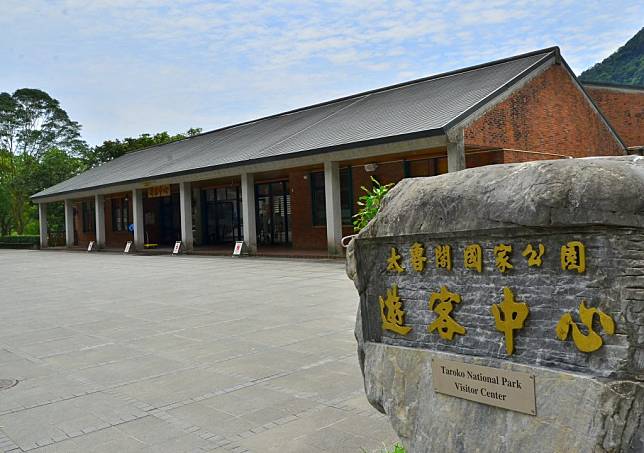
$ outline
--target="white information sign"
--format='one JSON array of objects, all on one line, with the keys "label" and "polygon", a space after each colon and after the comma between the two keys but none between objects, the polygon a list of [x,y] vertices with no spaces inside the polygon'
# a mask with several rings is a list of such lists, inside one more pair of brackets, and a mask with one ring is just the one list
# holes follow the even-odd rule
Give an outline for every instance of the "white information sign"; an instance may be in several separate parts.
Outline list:
[{"label": "white information sign", "polygon": [[173,251],[172,253],[176,255],[177,253],[178,255],[181,249],[181,241],[176,241],[174,247]]},{"label": "white information sign", "polygon": [[234,256],[240,256],[242,253],[244,242],[242,241],[236,241],[234,248],[233,255]]},{"label": "white information sign", "polygon": [[127,241],[125,246],[124,253],[130,253],[131,249],[132,241]]},{"label": "white information sign", "polygon": [[88,245],[87,251],[90,252],[94,251],[95,249],[95,241],[90,241]]}]

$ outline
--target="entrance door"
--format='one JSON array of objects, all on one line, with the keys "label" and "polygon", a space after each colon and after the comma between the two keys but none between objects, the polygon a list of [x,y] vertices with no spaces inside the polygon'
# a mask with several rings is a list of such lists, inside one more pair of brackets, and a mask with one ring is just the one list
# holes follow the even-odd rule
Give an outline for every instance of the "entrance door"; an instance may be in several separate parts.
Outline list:
[{"label": "entrance door", "polygon": [[256,184],[257,235],[258,244],[267,245],[271,245],[278,244],[283,245],[291,243],[290,213],[291,214],[290,194],[288,181],[279,181],[277,182]]},{"label": "entrance door", "polygon": [[[171,245],[175,243],[175,241],[181,240],[180,220],[179,193],[174,193],[169,196],[158,198],[159,202],[159,225],[158,244]],[[154,238],[146,237],[146,242],[150,241]]]},{"label": "entrance door", "polygon": [[212,244],[231,243],[241,239],[242,235],[242,230],[240,204],[240,195],[239,188],[235,187],[227,187],[229,188],[208,189],[202,192],[204,195],[205,233],[204,238],[206,244]]}]

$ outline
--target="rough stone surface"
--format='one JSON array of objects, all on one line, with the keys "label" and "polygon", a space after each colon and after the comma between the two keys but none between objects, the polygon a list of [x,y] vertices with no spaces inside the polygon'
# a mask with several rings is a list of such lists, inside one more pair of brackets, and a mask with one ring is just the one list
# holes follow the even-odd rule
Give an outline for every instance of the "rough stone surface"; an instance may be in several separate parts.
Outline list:
[{"label": "rough stone surface", "polygon": [[[347,271],[362,297],[355,330],[367,396],[372,405],[388,415],[394,428],[410,452],[439,451],[569,451],[643,451],[644,441],[644,159],[634,156],[619,158],[598,158],[491,166],[435,177],[402,180],[388,195],[378,216],[351,244],[347,256]],[[536,376],[537,417],[530,416],[435,393],[432,386],[431,357],[441,356],[492,367],[527,370]],[[568,311],[579,324],[578,306],[582,301],[607,313],[616,321],[615,335],[606,335],[597,321],[592,328],[602,335],[604,346],[592,353],[581,353],[571,341],[558,341],[554,329],[561,316]],[[496,330],[490,306],[502,302],[502,289],[509,286],[518,302],[527,302],[530,312],[523,329],[515,332],[514,355],[506,355],[503,334]],[[468,330],[448,342],[426,328],[437,316],[429,309],[428,298],[442,286],[462,296],[462,302],[456,305],[451,315]],[[382,329],[378,301],[395,283],[398,287],[410,332],[404,336]],[[561,270],[560,248],[572,240],[585,244],[587,270],[583,273]],[[483,251],[483,272],[463,268],[463,251],[468,244],[480,244]],[[514,267],[504,274],[495,267],[494,247],[500,243],[512,245],[511,262]],[[412,270],[409,251],[414,242],[424,245],[428,264],[422,272]],[[541,267],[530,267],[522,253],[527,244],[546,246]],[[452,270],[436,267],[434,246],[451,245]],[[405,273],[387,271],[386,260],[393,246],[401,256]]]}]

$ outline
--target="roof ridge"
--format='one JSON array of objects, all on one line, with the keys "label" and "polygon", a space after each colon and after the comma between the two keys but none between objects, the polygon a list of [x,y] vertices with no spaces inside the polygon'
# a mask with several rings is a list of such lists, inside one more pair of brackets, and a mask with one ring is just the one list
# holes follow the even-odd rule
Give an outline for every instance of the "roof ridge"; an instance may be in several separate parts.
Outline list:
[{"label": "roof ridge", "polygon": [[366,91],[294,109],[222,127],[208,131],[168,143],[155,145],[139,149],[127,154],[133,154],[153,148],[192,139],[214,133],[274,118],[324,106],[339,102],[345,101],[416,84],[472,71],[530,57],[535,55],[555,52],[559,54],[560,50],[558,46],[550,47],[491,61],[449,71],[432,75]]},{"label": "roof ridge", "polygon": [[609,82],[599,81],[587,81],[583,79],[580,79],[580,83],[584,85],[597,86],[602,86],[612,88],[619,88],[637,90],[644,90],[644,85],[640,85],[628,84]]},{"label": "roof ridge", "polygon": [[543,53],[559,52],[559,46],[554,46],[525,53],[462,68],[419,78],[357,93],[350,95],[290,110],[235,124],[204,132],[189,138],[201,136],[227,129],[281,116],[319,107],[342,101],[347,100],[411,85],[471,71],[525,58]]}]

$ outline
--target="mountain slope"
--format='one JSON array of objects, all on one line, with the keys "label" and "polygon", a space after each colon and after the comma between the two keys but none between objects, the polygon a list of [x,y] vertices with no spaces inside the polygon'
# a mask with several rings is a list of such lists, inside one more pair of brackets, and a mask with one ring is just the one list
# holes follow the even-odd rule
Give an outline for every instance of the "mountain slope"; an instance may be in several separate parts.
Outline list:
[{"label": "mountain slope", "polygon": [[633,37],[626,44],[600,63],[595,64],[593,67],[581,73],[579,79],[586,82],[605,82],[629,85],[637,85],[644,86],[644,27]]}]

